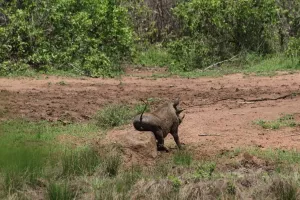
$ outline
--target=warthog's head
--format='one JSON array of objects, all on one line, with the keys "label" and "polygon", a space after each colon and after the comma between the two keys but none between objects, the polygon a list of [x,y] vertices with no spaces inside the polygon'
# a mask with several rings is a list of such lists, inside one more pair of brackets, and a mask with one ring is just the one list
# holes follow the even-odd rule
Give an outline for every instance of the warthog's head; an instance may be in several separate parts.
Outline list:
[{"label": "warthog's head", "polygon": [[185,110],[178,107],[179,102],[179,98],[178,97],[175,101],[174,99],[173,106],[176,112],[176,114],[179,120],[179,124],[181,124],[185,116],[186,115],[180,116],[180,113],[184,111]]}]

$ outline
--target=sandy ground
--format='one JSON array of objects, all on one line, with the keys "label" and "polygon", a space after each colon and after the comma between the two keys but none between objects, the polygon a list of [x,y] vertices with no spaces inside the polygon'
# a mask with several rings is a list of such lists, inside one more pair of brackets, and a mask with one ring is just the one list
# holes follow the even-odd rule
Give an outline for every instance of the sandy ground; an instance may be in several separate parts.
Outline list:
[{"label": "sandy ground", "polygon": [[[50,77],[43,77],[39,79],[29,78],[0,78],[0,120],[18,117],[24,117],[36,120],[45,120],[54,121],[58,120],[81,121],[89,120],[95,112],[106,104],[116,102],[120,103],[135,104],[141,99],[154,98],[160,100],[150,106],[154,108],[163,101],[171,100],[180,97],[182,107],[186,116],[180,127],[179,132],[181,141],[198,151],[200,155],[207,154],[213,154],[240,147],[255,146],[262,148],[300,149],[300,127],[284,128],[277,130],[266,130],[252,123],[258,119],[273,120],[285,114],[295,114],[296,120],[300,122],[300,108],[299,104],[300,96],[290,96],[274,100],[269,100],[300,91],[300,73],[292,74],[288,73],[270,77],[246,76],[242,74],[237,74],[216,78],[208,78],[204,77],[192,79],[174,77],[157,79],[148,76],[153,72],[129,71],[127,75],[117,79],[106,79]],[[168,136],[166,140],[166,146],[175,146],[172,136]],[[247,101],[259,98],[262,101]]]}]

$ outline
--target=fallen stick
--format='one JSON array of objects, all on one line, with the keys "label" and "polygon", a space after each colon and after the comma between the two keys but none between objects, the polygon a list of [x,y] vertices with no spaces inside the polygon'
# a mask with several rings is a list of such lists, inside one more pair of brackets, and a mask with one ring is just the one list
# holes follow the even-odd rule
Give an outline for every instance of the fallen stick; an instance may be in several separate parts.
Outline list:
[{"label": "fallen stick", "polygon": [[214,67],[214,66],[219,65],[225,62],[231,61],[231,60],[239,55],[240,54],[238,54],[234,56],[229,59],[224,60],[213,64],[205,68],[204,70],[207,70]]},{"label": "fallen stick", "polygon": [[223,135],[217,134],[200,134],[197,136],[221,136]]}]

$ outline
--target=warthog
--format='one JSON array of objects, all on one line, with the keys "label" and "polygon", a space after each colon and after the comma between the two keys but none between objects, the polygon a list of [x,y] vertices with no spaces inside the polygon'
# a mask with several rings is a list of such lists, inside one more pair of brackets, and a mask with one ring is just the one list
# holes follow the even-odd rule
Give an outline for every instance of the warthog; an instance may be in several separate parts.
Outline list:
[{"label": "warthog", "polygon": [[177,99],[172,102],[166,103],[159,107],[153,112],[149,113],[144,113],[146,106],[142,114],[137,115],[134,119],[133,124],[136,130],[141,131],[149,131],[153,132],[157,141],[157,151],[164,151],[168,152],[168,149],[164,145],[164,138],[170,133],[171,133],[179,149],[181,149],[181,145],[179,140],[178,131],[178,127],[182,121],[184,117],[178,115],[184,110],[177,108],[179,103],[179,99]]}]

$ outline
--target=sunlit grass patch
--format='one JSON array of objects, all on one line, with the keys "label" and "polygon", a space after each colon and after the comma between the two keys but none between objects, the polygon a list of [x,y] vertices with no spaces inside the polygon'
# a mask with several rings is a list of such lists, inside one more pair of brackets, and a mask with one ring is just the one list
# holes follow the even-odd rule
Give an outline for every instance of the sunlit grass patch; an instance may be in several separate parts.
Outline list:
[{"label": "sunlit grass patch", "polygon": [[173,156],[173,160],[174,164],[178,165],[182,165],[189,166],[191,165],[193,158],[192,160],[192,156],[188,151],[184,151],[180,150],[176,152]]},{"label": "sunlit grass patch", "polygon": [[274,129],[272,130],[278,129],[282,127],[294,127],[298,125],[297,121],[296,123],[292,114],[287,114],[275,120],[268,121],[260,119],[255,121],[254,120],[254,124],[256,124],[260,126],[265,129]]},{"label": "sunlit grass patch", "polygon": [[109,129],[127,124],[132,120],[134,116],[143,112],[147,112],[150,110],[149,106],[144,103],[139,103],[132,106],[131,106],[124,104],[111,104],[107,105],[101,109],[97,112],[94,118],[97,126],[103,129]]}]

